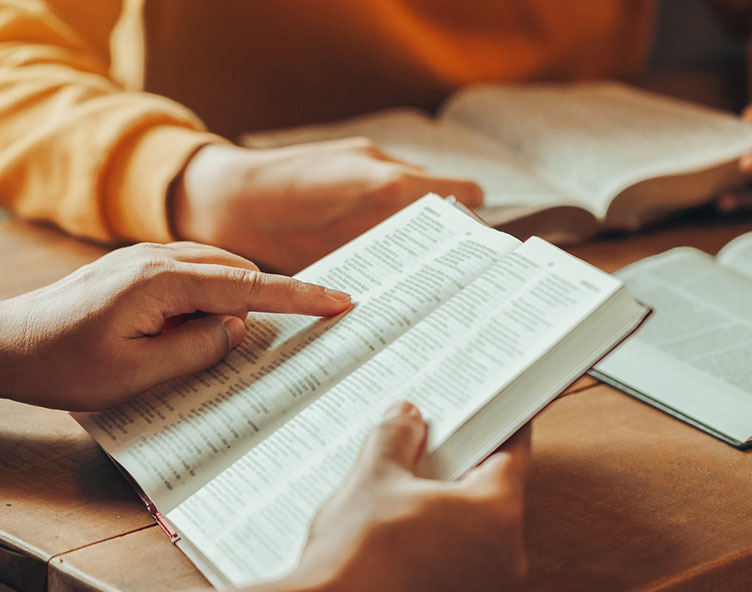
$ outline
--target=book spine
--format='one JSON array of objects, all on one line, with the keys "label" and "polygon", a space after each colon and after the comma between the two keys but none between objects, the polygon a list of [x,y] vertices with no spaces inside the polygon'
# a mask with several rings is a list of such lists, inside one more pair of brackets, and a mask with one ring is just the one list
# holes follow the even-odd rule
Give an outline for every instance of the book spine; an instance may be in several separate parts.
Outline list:
[{"label": "book spine", "polygon": [[180,540],[180,536],[171,526],[164,516],[158,511],[154,507],[151,503],[149,508],[154,518],[157,523],[169,537],[171,542],[174,544]]}]

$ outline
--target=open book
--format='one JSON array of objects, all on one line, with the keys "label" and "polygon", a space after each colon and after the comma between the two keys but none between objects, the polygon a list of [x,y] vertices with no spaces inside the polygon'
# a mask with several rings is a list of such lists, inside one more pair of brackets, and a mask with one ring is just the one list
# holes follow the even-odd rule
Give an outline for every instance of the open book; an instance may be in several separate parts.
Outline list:
[{"label": "open book", "polygon": [[367,136],[398,158],[421,165],[436,173],[471,178],[484,188],[486,204],[479,214],[491,224],[523,239],[534,234],[562,243],[580,240],[602,229],[632,229],[680,209],[702,204],[741,181],[737,158],[752,150],[752,127],[736,116],[610,82],[525,86],[473,85],[449,98],[435,119],[417,110],[397,109],[335,123],[245,135],[241,141],[246,146],[262,148],[353,136]]},{"label": "open book", "polygon": [[634,295],[652,307],[655,312],[640,330],[598,365],[593,375],[739,448],[752,447],[752,234],[746,234],[728,243],[715,258],[701,251],[689,248],[677,248],[630,265],[617,273]]},{"label": "open book", "polygon": [[430,426],[423,474],[454,480],[483,459],[642,322],[647,308],[635,302],[619,281],[536,237],[524,242],[490,228],[438,196],[427,196],[299,274],[300,278],[352,293],[354,308],[336,318],[322,319],[291,315],[253,314],[247,319],[248,339],[215,367],[193,376],[162,384],[129,403],[97,414],[75,414],[78,420],[139,485],[159,513],[158,517],[211,582],[220,587],[250,584],[280,577],[296,565],[314,512],[347,474],[365,435],[392,402],[406,398],[418,406]]}]

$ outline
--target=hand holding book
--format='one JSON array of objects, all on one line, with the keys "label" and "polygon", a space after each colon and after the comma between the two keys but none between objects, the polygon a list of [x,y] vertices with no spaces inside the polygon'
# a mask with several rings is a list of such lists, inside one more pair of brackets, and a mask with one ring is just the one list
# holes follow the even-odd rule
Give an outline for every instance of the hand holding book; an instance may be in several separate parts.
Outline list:
[{"label": "hand holding book", "polygon": [[[253,263],[218,249],[189,243],[164,246],[146,245],[116,251],[45,289],[0,303],[3,332],[0,336],[0,374],[8,394],[21,401],[66,408],[103,407],[132,396],[154,381],[161,381],[214,362],[246,336],[241,319],[247,310],[322,315],[337,314],[351,305],[345,294],[289,278],[259,273]],[[315,521],[299,567],[282,580],[255,588],[260,592],[310,590],[317,585],[333,591],[433,588],[450,583],[457,588],[496,586],[513,582],[523,574],[525,565],[521,532],[523,493],[529,453],[529,429],[459,483],[422,480],[414,474],[426,446],[427,426],[415,407],[405,402],[391,406],[386,416],[372,431],[350,476],[322,508]],[[213,313],[179,324],[177,316],[198,310]],[[171,319],[173,329],[161,333]]]},{"label": "hand holding book", "polygon": [[298,274],[297,279],[349,292],[355,307],[346,315],[328,320],[292,315],[252,314],[247,321],[248,340],[208,371],[160,385],[131,402],[101,413],[76,415],[80,422],[137,483],[174,541],[216,586],[237,586],[274,581],[291,573],[301,557],[312,517],[347,475],[365,438],[390,404],[406,399],[420,408],[431,428],[417,474],[451,481],[462,478],[639,324],[647,313],[616,280],[537,238],[521,241],[490,228],[434,195],[423,198],[346,246]]},{"label": "hand holding book", "polygon": [[529,466],[530,430],[528,426],[459,482],[419,479],[415,474],[419,459],[425,450],[427,427],[416,408],[407,402],[392,404],[381,422],[369,434],[349,475],[314,517],[298,569],[280,581],[261,586],[259,592],[280,592],[310,587],[315,582],[321,583],[323,589],[335,591],[430,590],[487,590],[511,587],[527,572],[522,536],[522,515],[525,481]]},{"label": "hand holding book", "polygon": [[480,207],[483,193],[473,181],[439,172],[430,173],[419,167],[391,157],[363,137],[281,149],[253,150],[223,145],[208,145],[195,154],[173,186],[173,194],[169,201],[174,229],[178,237],[222,246],[280,272],[294,273],[349,241],[430,191],[445,196],[453,195],[469,207]]}]

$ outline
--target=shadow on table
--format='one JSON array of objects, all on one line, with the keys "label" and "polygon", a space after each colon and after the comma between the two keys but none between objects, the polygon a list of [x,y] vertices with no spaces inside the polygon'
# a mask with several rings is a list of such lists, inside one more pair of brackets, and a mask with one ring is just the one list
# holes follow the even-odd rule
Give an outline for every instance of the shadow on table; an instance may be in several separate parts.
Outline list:
[{"label": "shadow on table", "polygon": [[[601,590],[664,589],[664,584],[707,578],[715,570],[726,578],[736,569],[746,573],[747,583],[752,573],[752,546],[748,528],[752,505],[747,492],[752,484],[751,457],[609,387],[600,386],[556,402],[535,421],[533,445],[533,462],[526,498],[526,542],[531,570],[525,590]],[[715,589],[731,590],[721,578]]]}]

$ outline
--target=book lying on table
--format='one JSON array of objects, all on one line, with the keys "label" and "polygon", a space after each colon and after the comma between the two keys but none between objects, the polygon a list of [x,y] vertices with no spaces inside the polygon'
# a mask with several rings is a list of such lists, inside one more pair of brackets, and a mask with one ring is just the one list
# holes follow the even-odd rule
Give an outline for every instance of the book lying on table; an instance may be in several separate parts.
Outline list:
[{"label": "book lying on table", "polygon": [[737,158],[752,150],[752,127],[737,116],[614,83],[592,82],[572,84],[522,85],[476,85],[457,92],[446,101],[435,119],[418,110],[395,109],[335,123],[244,135],[241,142],[250,147],[264,148],[353,136],[367,136],[396,157],[418,164],[437,174],[474,179],[484,189],[486,202],[479,214],[492,225],[522,238],[535,234],[563,244],[587,237],[602,229],[632,229],[676,211],[710,202],[715,196],[742,181]]},{"label": "book lying on table", "polygon": [[438,196],[427,196],[297,275],[300,279],[347,291],[354,297],[352,310],[330,319],[274,314],[249,314],[246,341],[217,365],[204,372],[160,385],[129,403],[95,414],[75,414],[78,420],[145,493],[160,522],[212,583],[219,587],[253,584],[282,576],[296,566],[314,512],[346,476],[365,435],[392,402],[405,399],[417,405],[429,424],[427,455],[420,471],[425,475],[454,480],[478,463],[637,327],[647,313],[619,281],[536,237],[523,242],[489,227]]},{"label": "book lying on table", "polygon": [[642,328],[598,365],[593,375],[662,410],[741,449],[752,447],[752,234],[745,234],[727,244],[715,258],[697,249],[677,248],[630,265],[617,273],[635,296],[653,308],[655,312]]}]

